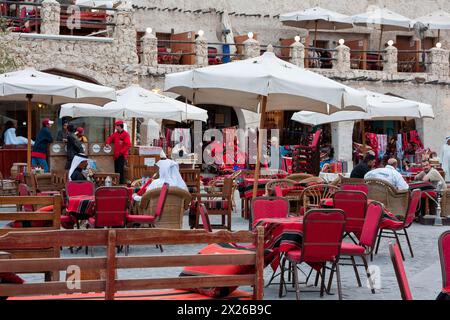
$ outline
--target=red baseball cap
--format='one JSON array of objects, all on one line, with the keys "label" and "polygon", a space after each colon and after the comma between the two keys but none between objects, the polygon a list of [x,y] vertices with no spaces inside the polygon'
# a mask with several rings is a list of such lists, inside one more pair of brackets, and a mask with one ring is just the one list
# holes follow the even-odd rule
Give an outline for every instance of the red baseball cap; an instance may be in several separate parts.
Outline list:
[{"label": "red baseball cap", "polygon": [[53,125],[54,123],[54,121],[52,121],[48,118],[46,118],[42,121],[42,125],[44,126]]},{"label": "red baseball cap", "polygon": [[84,128],[80,127],[79,126],[76,130],[77,133],[84,134]]},{"label": "red baseball cap", "polygon": [[125,122],[121,120],[117,120],[115,123],[115,125],[123,125],[124,123]]}]

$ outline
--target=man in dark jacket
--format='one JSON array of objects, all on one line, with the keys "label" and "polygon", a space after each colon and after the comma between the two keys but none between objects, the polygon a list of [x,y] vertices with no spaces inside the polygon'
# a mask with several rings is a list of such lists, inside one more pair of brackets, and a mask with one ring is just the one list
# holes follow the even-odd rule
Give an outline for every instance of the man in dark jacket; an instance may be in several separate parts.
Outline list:
[{"label": "man in dark jacket", "polygon": [[78,154],[83,153],[83,148],[81,143],[77,137],[75,135],[75,129],[74,125],[70,124],[69,124],[67,130],[68,128],[67,141],[67,160],[65,168],[66,170],[70,170],[73,158]]},{"label": "man in dark jacket", "polygon": [[372,154],[367,154],[362,162],[355,167],[351,173],[351,178],[355,178],[364,179],[365,175],[372,169],[375,163],[376,157]]},{"label": "man in dark jacket", "polygon": [[33,167],[34,166],[39,166],[43,168],[45,172],[49,172],[49,169],[47,161],[47,155],[48,145],[52,143],[53,139],[49,128],[55,123],[47,118],[42,121],[42,127],[37,136],[35,143],[33,147],[31,157]]}]

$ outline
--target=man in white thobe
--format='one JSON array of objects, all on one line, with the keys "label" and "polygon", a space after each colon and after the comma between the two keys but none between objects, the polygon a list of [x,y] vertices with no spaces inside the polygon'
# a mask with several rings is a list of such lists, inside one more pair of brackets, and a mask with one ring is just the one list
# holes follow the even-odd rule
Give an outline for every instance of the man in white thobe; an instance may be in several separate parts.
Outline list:
[{"label": "man in white thobe", "polygon": [[445,180],[448,181],[450,181],[450,137],[449,135],[446,139],[446,144],[444,145],[443,146],[441,150],[440,158],[442,165],[442,167],[445,172],[446,176]]}]

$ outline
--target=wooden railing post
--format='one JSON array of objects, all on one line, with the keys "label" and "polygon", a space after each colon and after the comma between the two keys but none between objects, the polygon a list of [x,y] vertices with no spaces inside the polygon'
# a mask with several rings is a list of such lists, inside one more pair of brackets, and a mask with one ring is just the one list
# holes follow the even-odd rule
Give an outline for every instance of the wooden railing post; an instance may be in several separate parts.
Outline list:
[{"label": "wooden railing post", "polygon": [[262,300],[264,296],[264,228],[261,226],[257,228],[256,235],[256,270],[255,274],[256,280],[255,278],[254,299],[257,300]]},{"label": "wooden railing post", "polygon": [[116,241],[117,239],[115,230],[109,230],[108,233],[107,256],[106,277],[105,300],[114,300],[115,291],[115,287],[116,277],[115,279],[117,262],[116,259]]}]

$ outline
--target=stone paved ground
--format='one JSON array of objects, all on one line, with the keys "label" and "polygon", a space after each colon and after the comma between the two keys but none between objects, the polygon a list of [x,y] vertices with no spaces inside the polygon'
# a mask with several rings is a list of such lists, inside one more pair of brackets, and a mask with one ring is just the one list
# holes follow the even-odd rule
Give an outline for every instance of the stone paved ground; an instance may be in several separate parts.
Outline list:
[{"label": "stone paved ground", "polygon": [[[450,227],[437,227],[414,224],[409,231],[415,255],[413,259],[407,252],[405,266],[414,299],[435,299],[441,289],[441,275],[437,244],[440,235]],[[380,268],[381,276],[381,288],[377,290],[376,294],[372,294],[367,287],[358,288],[352,267],[346,266],[341,267],[343,291],[344,299],[355,300],[364,300],[368,299],[385,300],[400,299],[400,293],[396,281],[388,250],[389,238],[382,242],[379,253],[371,264]],[[164,268],[160,269],[143,269],[123,270],[119,271],[119,278],[158,277],[176,276],[182,270],[179,268]],[[163,255],[174,255],[190,253],[196,253],[202,246],[166,246]],[[130,255],[154,254],[159,256],[160,252],[156,247],[131,247]],[[321,299],[318,292],[303,292],[317,290],[317,288],[301,285],[301,298],[307,300]],[[233,230],[248,230],[248,222],[240,217],[240,213],[233,213]],[[265,289],[265,299],[278,299],[278,285],[273,285]],[[41,275],[26,275],[25,278],[29,281],[35,281],[41,279]],[[266,268],[265,273],[265,282],[269,281],[271,274],[271,268]],[[104,248],[96,248],[94,252],[97,257],[105,253]],[[363,268],[359,271],[364,286],[366,279]],[[68,249],[64,249],[61,254],[66,257],[72,256]],[[282,299],[295,299],[295,293],[292,292]],[[324,296],[324,299],[337,299],[337,294]],[[184,217],[184,228],[188,227],[187,217]],[[304,282],[305,276],[300,273],[300,281]],[[309,272],[308,267],[302,266],[304,272]],[[336,293],[335,283],[331,293]],[[407,249],[406,242],[402,242],[405,250]],[[76,255],[81,257],[85,254],[81,252]],[[249,291],[251,288],[242,288]]]}]

